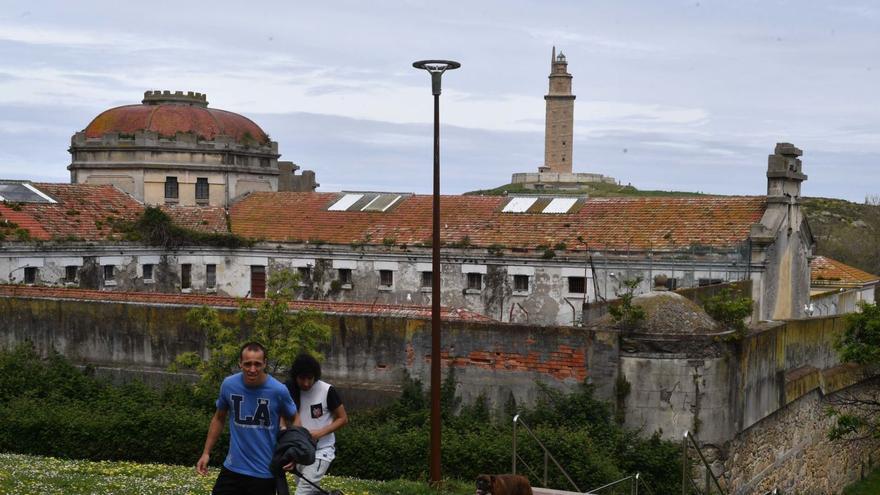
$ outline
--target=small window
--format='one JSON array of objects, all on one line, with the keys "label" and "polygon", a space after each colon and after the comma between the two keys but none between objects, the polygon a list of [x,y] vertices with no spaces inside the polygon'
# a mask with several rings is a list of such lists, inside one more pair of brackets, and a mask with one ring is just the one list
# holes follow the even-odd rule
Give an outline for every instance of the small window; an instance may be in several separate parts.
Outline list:
[{"label": "small window", "polygon": [[311,274],[310,267],[306,266],[304,267],[298,267],[297,272],[299,276],[299,284],[303,284],[310,280]]},{"label": "small window", "polygon": [[207,202],[209,198],[209,188],[208,179],[203,177],[197,178],[195,186],[195,199],[198,201]]},{"label": "small window", "polygon": [[216,264],[206,264],[206,289],[212,289],[216,288]]},{"label": "small window", "polygon": [[422,271],[421,274],[421,288],[432,288],[433,280],[433,271]]},{"label": "small window", "polygon": [[110,282],[115,281],[115,265],[103,265],[103,278],[105,282]]},{"label": "small window", "polygon": [[250,297],[257,298],[265,298],[266,280],[266,273],[265,266],[253,265],[251,268],[251,286]]},{"label": "small window", "polygon": [[340,284],[350,286],[352,283],[352,269],[343,268],[338,270],[338,279]]},{"label": "small window", "polygon": [[472,290],[476,290],[478,291],[482,289],[482,274],[478,273],[467,273],[467,289]]},{"label": "small window", "polygon": [[24,267],[24,283],[29,284],[35,284],[37,281],[38,271],[37,267]]},{"label": "small window", "polygon": [[678,285],[678,279],[669,277],[671,278],[667,278],[666,284],[666,288],[669,290],[676,290]]},{"label": "small window", "polygon": [[582,294],[586,292],[586,288],[585,277],[568,277],[568,293],[577,293]]},{"label": "small window", "polygon": [[145,264],[142,266],[143,274],[143,279],[146,281],[152,281],[153,279],[153,271],[154,265],[152,264]]},{"label": "small window", "polygon": [[191,270],[192,264],[181,264],[181,289],[185,290],[187,289],[191,289]]},{"label": "small window", "polygon": [[379,285],[383,287],[391,287],[393,284],[393,270],[379,270],[380,281]]},{"label": "small window", "polygon": [[514,291],[519,292],[528,292],[529,288],[529,275],[514,275]]},{"label": "small window", "polygon": [[165,183],[165,200],[170,199],[174,200],[178,199],[179,195],[179,189],[178,184],[177,177],[167,176]]},{"label": "small window", "polygon": [[74,265],[65,266],[65,273],[64,282],[76,282],[77,272],[79,267]]}]

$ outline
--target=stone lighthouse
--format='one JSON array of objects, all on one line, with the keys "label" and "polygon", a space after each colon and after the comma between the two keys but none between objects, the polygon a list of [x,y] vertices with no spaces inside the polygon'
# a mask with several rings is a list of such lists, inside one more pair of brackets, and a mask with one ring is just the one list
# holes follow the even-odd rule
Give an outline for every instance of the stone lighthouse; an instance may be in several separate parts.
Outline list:
[{"label": "stone lighthouse", "polygon": [[545,127],[545,154],[543,164],[539,165],[537,173],[512,173],[511,183],[526,189],[541,191],[587,191],[590,183],[617,183],[614,178],[595,173],[573,173],[573,115],[575,95],[572,94],[572,76],[568,71],[566,56],[560,52],[558,56],[554,45],[552,50],[548,92],[544,97],[546,104]]},{"label": "stone lighthouse", "polygon": [[544,166],[538,169],[542,172],[572,173],[572,165],[573,112],[575,96],[571,93],[572,81],[572,75],[567,72],[567,63],[565,55],[561,52],[557,55],[553,46],[551,61],[551,71],[549,77],[549,89],[548,94],[544,96],[546,103],[545,134],[545,153]]}]

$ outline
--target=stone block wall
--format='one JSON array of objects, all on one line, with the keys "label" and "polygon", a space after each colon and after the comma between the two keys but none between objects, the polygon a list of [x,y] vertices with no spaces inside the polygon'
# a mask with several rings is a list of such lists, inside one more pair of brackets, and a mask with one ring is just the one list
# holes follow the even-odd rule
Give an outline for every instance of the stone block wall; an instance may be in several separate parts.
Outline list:
[{"label": "stone block wall", "polygon": [[[880,439],[852,440],[828,440],[827,432],[834,422],[826,413],[829,397],[824,397],[819,390],[813,390],[743,432],[726,447],[730,455],[724,464],[724,477],[732,495],[763,494],[778,488],[782,493],[823,494],[841,493],[845,486],[865,476],[880,457]],[[871,392],[876,394],[880,388],[880,382],[864,382],[840,393],[853,393],[859,395]]]}]

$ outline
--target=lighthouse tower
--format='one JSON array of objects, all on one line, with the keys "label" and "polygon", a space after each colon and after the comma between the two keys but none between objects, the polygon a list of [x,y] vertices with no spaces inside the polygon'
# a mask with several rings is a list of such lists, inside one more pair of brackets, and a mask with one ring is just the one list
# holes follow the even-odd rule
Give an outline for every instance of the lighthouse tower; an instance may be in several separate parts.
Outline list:
[{"label": "lighthouse tower", "polygon": [[561,52],[557,55],[553,46],[551,61],[551,71],[549,77],[549,89],[548,94],[544,96],[546,103],[545,138],[545,153],[544,166],[540,168],[540,172],[572,173],[572,165],[573,112],[575,96],[571,94],[572,80],[572,75],[567,72],[567,63],[565,55]]}]

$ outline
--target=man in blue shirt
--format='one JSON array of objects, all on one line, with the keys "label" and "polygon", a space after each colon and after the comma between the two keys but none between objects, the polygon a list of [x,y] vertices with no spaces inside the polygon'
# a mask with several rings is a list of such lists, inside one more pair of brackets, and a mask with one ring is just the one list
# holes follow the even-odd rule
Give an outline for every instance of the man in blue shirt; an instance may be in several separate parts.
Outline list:
[{"label": "man in blue shirt", "polygon": [[266,373],[267,355],[265,347],[254,341],[241,346],[239,364],[242,371],[226,378],[221,385],[215,413],[210,424],[202,455],[197,462],[196,469],[199,474],[206,475],[210,454],[222,431],[228,416],[231,434],[229,451],[212,492],[213,495],[245,494],[250,495],[275,495],[275,480],[269,468],[280,425],[293,425],[297,414],[297,409],[285,385]]}]

